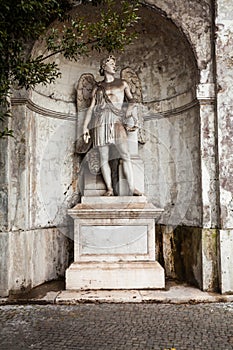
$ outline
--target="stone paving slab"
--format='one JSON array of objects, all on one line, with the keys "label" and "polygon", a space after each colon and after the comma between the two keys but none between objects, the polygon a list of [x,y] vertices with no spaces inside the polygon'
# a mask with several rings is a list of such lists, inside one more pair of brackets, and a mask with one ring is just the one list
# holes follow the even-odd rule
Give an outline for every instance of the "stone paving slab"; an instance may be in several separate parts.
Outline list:
[{"label": "stone paving slab", "polygon": [[202,303],[225,302],[233,302],[233,295],[222,295],[215,293],[211,293],[203,292],[196,288],[179,285],[177,286],[172,286],[167,290],[117,290],[79,291],[63,291],[57,295],[55,302],[59,304],[72,304],[84,302],[93,302],[122,303],[172,303],[176,304],[185,303]]},{"label": "stone paving slab", "polygon": [[138,303],[142,302],[142,298],[140,294],[140,291],[136,290],[99,290],[97,291],[63,291],[58,295],[56,299],[56,303],[61,304],[72,304],[85,302],[112,303]]},{"label": "stone paving slab", "polygon": [[228,302],[233,302],[233,295],[223,295],[216,293],[212,293],[204,292],[194,287],[184,284],[178,284],[172,281],[166,282],[166,289],[162,290],[86,290],[78,291],[64,290],[64,283],[54,281],[35,288],[28,294],[15,295],[8,298],[0,298],[0,305],[9,304],[25,303],[50,304],[67,304],[90,303],[170,303],[174,304],[191,303],[205,303]]}]

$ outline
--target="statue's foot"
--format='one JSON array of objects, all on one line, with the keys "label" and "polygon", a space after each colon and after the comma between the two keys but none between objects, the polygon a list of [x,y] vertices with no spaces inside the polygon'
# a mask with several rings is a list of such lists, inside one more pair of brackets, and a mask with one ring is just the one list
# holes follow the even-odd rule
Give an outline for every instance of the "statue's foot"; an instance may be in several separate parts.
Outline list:
[{"label": "statue's foot", "polygon": [[138,190],[135,188],[133,192],[133,196],[141,196],[144,194],[142,193]]},{"label": "statue's foot", "polygon": [[109,190],[102,195],[105,196],[109,197],[114,195],[112,188],[111,190]]}]

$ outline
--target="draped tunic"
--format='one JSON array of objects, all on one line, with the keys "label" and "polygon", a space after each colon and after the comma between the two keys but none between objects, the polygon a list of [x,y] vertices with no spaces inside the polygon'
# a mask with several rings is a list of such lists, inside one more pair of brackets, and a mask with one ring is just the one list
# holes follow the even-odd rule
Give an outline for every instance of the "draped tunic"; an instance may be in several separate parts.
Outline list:
[{"label": "draped tunic", "polygon": [[116,144],[121,139],[127,139],[126,131],[123,125],[123,121],[124,115],[122,109],[118,109],[111,101],[107,95],[105,89],[102,85],[99,85],[96,92],[96,104],[94,109],[93,118],[93,146],[96,147],[103,146],[111,144]]}]

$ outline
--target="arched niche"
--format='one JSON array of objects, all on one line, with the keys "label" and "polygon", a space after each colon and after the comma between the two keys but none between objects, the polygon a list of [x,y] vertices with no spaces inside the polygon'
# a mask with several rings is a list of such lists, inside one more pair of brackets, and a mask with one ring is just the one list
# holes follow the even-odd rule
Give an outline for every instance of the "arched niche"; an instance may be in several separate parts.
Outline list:
[{"label": "arched niche", "polygon": [[[139,33],[138,40],[126,48],[125,52],[117,53],[118,63],[121,68],[129,66],[137,72],[141,80],[144,103],[145,128],[148,142],[140,147],[139,152],[145,166],[145,194],[155,205],[166,209],[160,223],[175,225],[182,224],[193,226],[200,224],[201,218],[201,211],[199,126],[199,108],[196,98],[196,85],[199,79],[195,56],[187,39],[172,21],[168,19],[155,9],[144,6],[140,11],[141,20],[137,27]],[[46,86],[37,86],[31,93],[30,109],[32,110],[33,135],[32,140],[34,145],[36,173],[38,177],[38,189],[39,193],[36,205],[40,208],[36,220],[42,225],[50,222],[56,225],[66,225],[66,207],[72,205],[73,195],[76,190],[76,175],[73,171],[76,116],[76,105],[75,86],[81,74],[88,72],[93,73],[97,81],[101,79],[98,72],[100,59],[106,54],[93,52],[89,57],[82,57],[76,62],[70,62],[58,54],[55,58],[63,76],[53,84]],[[43,53],[43,42],[37,42],[33,49],[35,54]],[[77,6],[73,11],[80,11],[81,6]],[[93,9],[91,15],[95,16]]]}]

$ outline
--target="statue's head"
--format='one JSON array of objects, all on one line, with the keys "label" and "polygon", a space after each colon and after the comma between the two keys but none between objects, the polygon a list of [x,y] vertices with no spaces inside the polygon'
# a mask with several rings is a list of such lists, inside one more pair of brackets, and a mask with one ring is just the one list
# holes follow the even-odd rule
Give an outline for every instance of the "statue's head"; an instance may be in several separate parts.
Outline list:
[{"label": "statue's head", "polygon": [[111,55],[108,56],[108,57],[101,60],[100,64],[100,68],[99,72],[101,76],[104,76],[104,72],[105,72],[107,66],[109,65],[113,67],[114,67],[114,72],[112,73],[115,73],[115,68],[116,60],[115,56]]}]

